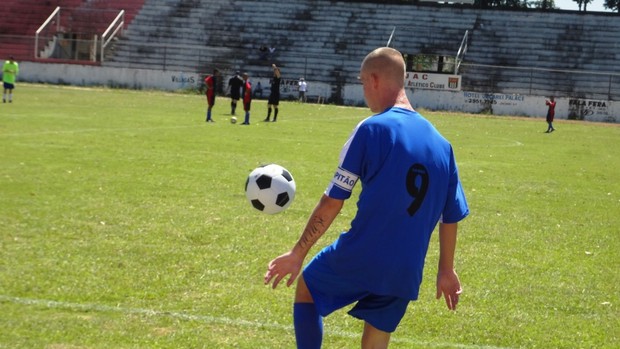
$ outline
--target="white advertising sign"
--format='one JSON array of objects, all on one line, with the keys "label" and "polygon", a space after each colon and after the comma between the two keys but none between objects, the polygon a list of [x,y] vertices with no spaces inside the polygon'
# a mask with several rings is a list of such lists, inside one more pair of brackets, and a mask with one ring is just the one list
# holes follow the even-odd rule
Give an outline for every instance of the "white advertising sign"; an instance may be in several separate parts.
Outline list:
[{"label": "white advertising sign", "polygon": [[461,77],[458,75],[438,74],[415,72],[407,72],[406,76],[405,85],[406,88],[417,89],[429,89],[436,90],[457,91],[461,91]]}]

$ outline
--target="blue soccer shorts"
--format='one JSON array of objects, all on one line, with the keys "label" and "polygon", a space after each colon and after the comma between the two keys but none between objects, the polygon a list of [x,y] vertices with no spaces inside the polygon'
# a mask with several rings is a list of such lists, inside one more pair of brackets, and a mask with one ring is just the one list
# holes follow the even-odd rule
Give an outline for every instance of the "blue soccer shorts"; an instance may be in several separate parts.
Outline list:
[{"label": "blue soccer shorts", "polygon": [[330,266],[320,252],[305,268],[303,272],[303,278],[311,294],[320,316],[326,316],[336,310],[357,302],[348,314],[354,317],[367,322],[374,327],[385,332],[394,332],[405,313],[410,300],[392,296],[375,295],[349,282],[330,267]]}]

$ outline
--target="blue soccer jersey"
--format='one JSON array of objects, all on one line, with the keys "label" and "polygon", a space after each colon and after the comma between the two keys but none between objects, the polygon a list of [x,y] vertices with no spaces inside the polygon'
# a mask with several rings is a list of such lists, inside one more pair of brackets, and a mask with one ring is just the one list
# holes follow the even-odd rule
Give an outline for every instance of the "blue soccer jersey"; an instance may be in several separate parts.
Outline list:
[{"label": "blue soccer jersey", "polygon": [[417,299],[423,272],[424,262],[432,232],[440,220],[446,223],[456,223],[468,215],[469,211],[460,181],[451,144],[425,118],[416,112],[400,108],[391,108],[382,113],[370,117],[359,123],[342,149],[337,170],[325,194],[336,199],[348,199],[357,181],[361,181],[362,188],[357,205],[358,209],[349,231],[342,233],[337,240],[323,251],[332,267],[343,277],[363,287],[374,294],[395,296],[413,300]]}]

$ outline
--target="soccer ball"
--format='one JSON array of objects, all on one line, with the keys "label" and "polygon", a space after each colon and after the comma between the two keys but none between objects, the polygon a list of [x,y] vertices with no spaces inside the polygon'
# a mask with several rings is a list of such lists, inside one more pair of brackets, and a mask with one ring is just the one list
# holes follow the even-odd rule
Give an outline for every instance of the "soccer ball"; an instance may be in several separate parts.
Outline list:
[{"label": "soccer ball", "polygon": [[230,121],[233,125],[234,124],[237,122],[237,119],[234,115],[233,117],[231,117]]},{"label": "soccer ball", "polygon": [[245,190],[247,198],[254,208],[264,213],[273,214],[283,211],[290,206],[295,196],[296,186],[295,182],[290,172],[281,166],[276,164],[269,164],[254,169],[249,175],[246,181]]}]

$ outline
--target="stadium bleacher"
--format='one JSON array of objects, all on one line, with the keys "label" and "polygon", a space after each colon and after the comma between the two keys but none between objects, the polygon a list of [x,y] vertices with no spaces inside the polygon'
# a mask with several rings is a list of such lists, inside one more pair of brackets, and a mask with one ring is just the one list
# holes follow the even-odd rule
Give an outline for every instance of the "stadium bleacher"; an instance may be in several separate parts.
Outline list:
[{"label": "stadium bleacher", "polygon": [[143,5],[144,0],[48,0],[44,1],[38,0],[3,0],[3,10],[0,14],[0,57],[14,56],[19,61],[34,61],[34,37],[37,30],[53,12],[57,7],[61,8],[60,16],[61,32],[90,36],[96,34],[101,35],[120,10],[125,10],[125,22],[129,24]]},{"label": "stadium bleacher", "polygon": [[[564,70],[615,71],[620,39],[620,23],[614,15],[566,12],[480,10],[466,7],[424,6],[301,0],[296,2],[237,0],[223,2],[216,0],[191,1],[173,0],[147,0],[141,12],[129,28],[127,36],[120,42],[115,55],[106,65],[207,72],[213,67],[229,70],[244,69],[259,75],[268,75],[272,61],[283,67],[289,76],[304,77],[337,85],[355,81],[361,58],[372,48],[385,45],[392,29],[396,28],[392,45],[405,53],[423,53],[452,56],[456,54],[465,31],[469,31],[469,43],[463,66],[463,88],[475,91],[486,90],[551,93],[570,83],[590,90],[601,85],[595,81],[586,82],[582,76],[566,77],[567,73],[528,72],[528,89],[519,84],[520,69],[491,69],[483,65]],[[259,53],[260,46],[275,48],[272,54]]]},{"label": "stadium bleacher", "polygon": [[[345,76],[356,76],[360,60],[370,48],[385,45],[393,26],[398,27],[394,45],[406,47],[408,52],[425,51],[453,55],[457,50],[464,32],[472,26],[475,19],[462,16],[448,22],[443,30],[435,30],[426,23],[417,23],[412,18],[420,17],[439,23],[442,15],[436,15],[436,8],[420,7],[409,13],[410,7],[400,7],[401,11],[395,11],[394,7],[365,3],[356,4],[354,8],[350,3],[326,1],[307,1],[283,2],[274,0],[258,1],[238,1],[223,2],[215,0],[207,0],[192,4],[192,11],[182,10],[188,2],[180,1],[151,0],[146,2],[140,14],[129,28],[126,38],[119,45],[116,56],[105,65],[120,66],[135,64],[135,57],[146,53],[144,66],[160,70],[165,60],[166,69],[185,68],[207,72],[212,65],[231,70],[240,68],[260,74],[268,74],[270,64],[274,62],[284,67],[295,76],[307,76],[320,80],[330,80],[336,71]],[[272,54],[263,55],[259,51],[262,45],[276,50]]]},{"label": "stadium bleacher", "polygon": [[[393,29],[395,34],[391,45],[404,53],[455,56],[465,33],[469,32],[467,50],[460,69],[463,90],[471,91],[539,94],[571,93],[577,96],[620,99],[620,96],[609,95],[609,90],[620,91],[620,77],[603,81],[598,73],[618,72],[620,23],[616,14],[568,11],[500,10],[481,9],[465,6],[446,6],[429,4],[413,5],[361,2],[354,3],[326,0],[300,0],[292,2],[277,0],[131,0],[69,0],[63,1],[7,0],[9,6],[26,19],[23,27],[5,18],[1,18],[0,34],[15,33],[29,36],[56,5],[80,8],[114,9],[125,8],[128,25],[124,36],[117,41],[113,52],[102,65],[109,67],[137,68],[205,73],[216,67],[225,71],[246,70],[257,76],[269,76],[271,62],[280,65],[291,80],[301,77],[330,84],[335,95],[346,83],[355,83],[361,60],[369,50],[386,44]],[[1,36],[0,55],[6,56],[11,52],[26,56],[22,60],[32,59],[32,48],[23,49],[9,42],[10,36]],[[36,16],[27,11],[36,3],[43,3]],[[80,27],[75,18],[75,32]]]},{"label": "stadium bleacher", "polygon": [[[467,76],[464,87],[475,91],[477,86],[489,86],[488,80],[495,80],[497,88],[515,93],[547,95],[561,95],[570,92],[576,97],[597,96],[604,99],[609,91],[609,84],[601,81],[600,76],[576,73],[580,71],[599,72],[620,72],[617,67],[620,39],[620,21],[617,16],[607,14],[601,15],[567,12],[555,12],[550,16],[544,12],[512,11],[508,15],[501,11],[485,11],[480,13],[477,27],[473,30],[464,68],[461,73]],[[490,68],[476,65],[485,65],[526,68],[536,68],[531,70],[519,69]]]},{"label": "stadium bleacher", "polygon": [[33,0],[3,0],[3,10],[0,15],[0,34],[27,35],[30,33],[34,33],[57,6],[72,8],[80,6],[85,0],[51,0],[47,1]]},{"label": "stadium bleacher", "polygon": [[14,56],[18,60],[31,59],[34,54],[34,33],[49,16],[57,6],[74,7],[78,6],[85,0],[51,0],[47,1],[33,0],[3,0],[3,11],[0,12],[0,46],[0,57]]}]

